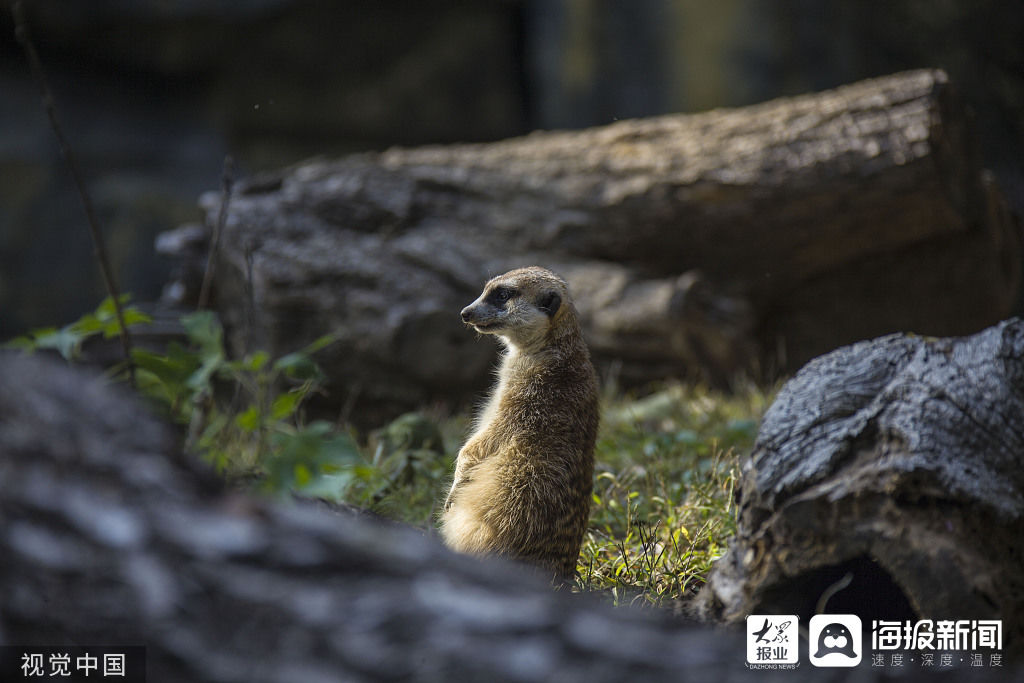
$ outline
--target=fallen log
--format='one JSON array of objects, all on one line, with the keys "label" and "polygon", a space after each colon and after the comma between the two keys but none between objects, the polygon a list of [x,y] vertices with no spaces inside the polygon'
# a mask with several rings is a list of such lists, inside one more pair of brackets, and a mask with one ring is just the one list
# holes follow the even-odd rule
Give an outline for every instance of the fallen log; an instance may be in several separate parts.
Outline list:
[{"label": "fallen log", "polygon": [[832,588],[851,580],[826,605],[831,613],[853,612],[865,619],[1001,619],[1006,650],[1024,654],[1024,389],[1024,321],[1013,319],[966,338],[936,339],[897,334],[845,347],[808,363],[784,388],[765,415],[752,456],[743,468],[738,498],[738,528],[726,556],[717,562],[700,597],[705,617],[737,622],[753,612],[813,615]]},{"label": "fallen log", "polygon": [[354,515],[332,514],[319,507],[278,504],[228,491],[202,468],[180,457],[173,433],[142,410],[136,399],[94,377],[42,359],[0,353],[0,604],[0,645],[144,647],[150,681],[282,682],[415,680],[424,681],[478,680],[511,681],[733,680],[744,673],[744,650],[738,639],[637,609],[616,609],[586,597],[558,591],[523,567],[494,559],[485,561],[454,554],[423,532]]},{"label": "fallen log", "polygon": [[[642,382],[689,374],[723,386],[737,373],[770,374],[797,368],[809,358],[846,343],[902,329],[943,336],[973,333],[1009,315],[1020,284],[1019,230],[988,175],[978,167],[964,112],[944,73],[925,69],[872,80],[829,91],[738,109],[625,121],[585,131],[539,133],[495,143],[391,150],[330,161],[316,160],[237,184],[217,259],[216,306],[229,326],[234,347],[287,352],[331,330],[342,340],[324,366],[336,382],[335,401],[352,403],[371,422],[432,399],[463,401],[485,386],[495,350],[464,330],[457,315],[487,278],[516,266],[537,263],[565,273],[573,289],[599,365],[618,364],[625,382]],[[222,198],[213,192],[202,199],[212,226]],[[173,288],[182,300],[195,295],[195,277]]]}]

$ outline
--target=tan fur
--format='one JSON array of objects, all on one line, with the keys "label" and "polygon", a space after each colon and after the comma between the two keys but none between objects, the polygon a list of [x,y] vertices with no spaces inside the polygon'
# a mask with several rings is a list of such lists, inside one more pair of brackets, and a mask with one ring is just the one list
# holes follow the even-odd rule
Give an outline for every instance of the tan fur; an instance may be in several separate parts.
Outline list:
[{"label": "tan fur", "polygon": [[[588,520],[593,476],[593,454],[598,424],[598,401],[596,377],[565,281],[547,269],[532,267],[512,271],[489,281],[480,297],[463,311],[463,319],[481,333],[498,335],[506,347],[493,393],[477,421],[475,429],[458,455],[453,484],[445,502],[441,530],[446,543],[455,550],[475,554],[499,554],[532,563],[564,579],[572,577]],[[501,302],[502,291],[515,295]]]}]

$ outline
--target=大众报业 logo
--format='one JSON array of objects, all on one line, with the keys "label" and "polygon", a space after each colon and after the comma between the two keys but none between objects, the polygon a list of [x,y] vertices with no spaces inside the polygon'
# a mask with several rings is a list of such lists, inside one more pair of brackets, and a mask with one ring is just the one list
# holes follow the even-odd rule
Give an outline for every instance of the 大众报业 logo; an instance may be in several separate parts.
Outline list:
[{"label": "\u5927\u4f17\u62a5\u4e1a logo", "polygon": [[747,664],[766,666],[792,664],[798,663],[798,617],[794,615],[749,615],[746,619],[747,647]]}]

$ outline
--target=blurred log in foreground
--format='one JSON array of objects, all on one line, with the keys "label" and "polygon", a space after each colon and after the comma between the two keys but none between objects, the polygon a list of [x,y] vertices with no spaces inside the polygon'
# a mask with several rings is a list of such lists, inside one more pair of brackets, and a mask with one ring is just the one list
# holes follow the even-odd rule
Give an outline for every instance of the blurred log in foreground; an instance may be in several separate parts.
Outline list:
[{"label": "blurred log in foreground", "polygon": [[449,552],[437,541],[411,529],[307,507],[284,506],[225,492],[206,474],[170,455],[177,449],[169,431],[139,409],[138,401],[66,366],[0,353],[0,574],[0,645],[146,645],[149,681],[281,682],[417,680],[426,681],[514,681],[733,680],[744,673],[744,651],[739,640],[631,609],[618,609],[555,590],[523,569],[497,560],[484,562]]},{"label": "blurred log in foreground", "polygon": [[[565,273],[573,288],[599,365],[616,361],[626,382],[693,374],[722,385],[741,372],[764,374],[795,369],[813,356],[854,341],[905,329],[940,336],[970,334],[1009,316],[1019,288],[1021,256],[1019,230],[988,175],[978,167],[962,106],[942,71],[922,70],[871,80],[829,91],[737,109],[618,122],[605,127],[573,132],[543,132],[495,143],[393,150],[330,161],[315,161],[243,183],[232,199],[217,269],[217,306],[231,329],[235,349],[262,347],[279,354],[333,329],[342,341],[325,365],[338,384],[335,401],[354,400],[357,413],[371,420],[432,399],[464,400],[486,384],[494,345],[480,342],[459,323],[458,311],[476,296],[485,279],[513,267],[537,262]],[[195,276],[172,288],[180,300],[195,295]],[[218,194],[203,199],[212,225],[219,210]]]},{"label": "blurred log in foreground", "polygon": [[[742,636],[675,622],[658,613],[597,604],[586,596],[557,592],[524,569],[497,560],[483,561],[450,553],[439,542],[410,529],[310,507],[284,506],[224,491],[206,472],[174,456],[177,446],[168,430],[139,409],[138,401],[88,375],[42,359],[0,354],[0,625],[0,645],[145,645],[149,681],[316,683],[320,681],[556,681],[588,683],[634,680],[679,681],[843,681],[846,676],[806,666],[794,671],[748,671]],[[939,544],[938,554],[913,568],[935,582],[940,607],[963,578],[987,592],[964,597],[965,605],[1009,595],[1014,586],[985,583],[1013,576],[1014,566],[998,568],[999,549],[974,577],[956,567],[942,580],[949,561],[971,553],[941,539],[941,529],[931,529],[928,538]],[[1000,523],[1013,501],[1007,486],[992,490],[991,502],[977,513]],[[988,680],[1014,680],[1021,672],[1009,661]],[[857,680],[887,680],[886,672],[864,664]],[[904,680],[931,680],[932,671],[908,667]],[[1004,540],[1006,528],[997,524],[985,531],[992,543]],[[972,519],[969,510],[951,510],[950,524]],[[940,480],[954,496],[963,488]],[[1019,610],[1006,623],[1019,624]]]},{"label": "blurred log in foreground", "polygon": [[938,340],[896,334],[846,347],[812,361],[787,383],[765,416],[752,457],[742,470],[737,532],[726,556],[717,562],[701,596],[706,616],[739,622],[749,613],[795,613],[806,619],[822,607],[815,604],[848,574],[851,582],[827,602],[829,613],[856,613],[863,619],[1003,619],[1005,650],[1024,655],[1024,421],[1024,321],[1012,319],[968,338]]}]

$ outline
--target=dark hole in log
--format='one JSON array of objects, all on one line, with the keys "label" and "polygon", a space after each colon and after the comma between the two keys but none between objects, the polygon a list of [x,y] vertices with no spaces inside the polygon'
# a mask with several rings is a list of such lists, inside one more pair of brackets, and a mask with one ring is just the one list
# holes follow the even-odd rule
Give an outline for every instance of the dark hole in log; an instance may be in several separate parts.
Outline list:
[{"label": "dark hole in log", "polygon": [[[871,620],[915,621],[919,618],[906,595],[889,573],[877,562],[868,556],[859,556],[844,563],[817,568],[797,576],[766,593],[763,605],[781,613],[797,613],[804,626],[815,613],[854,614],[860,617],[866,630],[870,629]],[[837,585],[850,575],[849,584],[842,588]],[[824,605],[818,605],[828,592],[833,592]],[[830,591],[834,586],[838,590]]]}]

